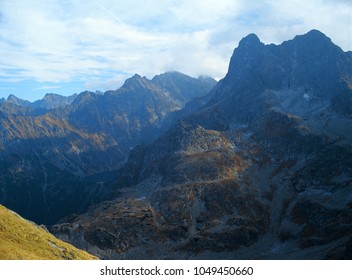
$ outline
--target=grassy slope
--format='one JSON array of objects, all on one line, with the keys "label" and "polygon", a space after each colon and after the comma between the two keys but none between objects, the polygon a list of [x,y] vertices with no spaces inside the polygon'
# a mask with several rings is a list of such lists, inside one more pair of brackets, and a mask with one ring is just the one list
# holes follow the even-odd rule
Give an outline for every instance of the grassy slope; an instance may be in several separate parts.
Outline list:
[{"label": "grassy slope", "polygon": [[15,213],[0,205],[0,259],[5,260],[70,260],[74,259],[78,260],[97,259],[97,258],[58,239],[44,229],[31,222],[24,219]]}]

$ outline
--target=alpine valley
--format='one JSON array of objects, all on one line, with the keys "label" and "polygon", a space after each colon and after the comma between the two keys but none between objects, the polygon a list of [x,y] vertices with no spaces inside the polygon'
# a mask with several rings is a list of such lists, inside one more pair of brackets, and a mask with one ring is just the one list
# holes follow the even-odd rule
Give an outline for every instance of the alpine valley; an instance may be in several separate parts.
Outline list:
[{"label": "alpine valley", "polygon": [[56,237],[102,259],[352,259],[352,52],[345,52],[320,31],[314,30],[277,45],[264,45],[254,33],[242,39],[231,57],[227,75],[218,82],[208,77],[193,78],[177,72],[168,72],[149,79],[136,75],[127,80],[121,88],[105,92],[85,92],[67,97],[48,93],[41,101],[29,102],[13,96],[0,100],[0,203],[26,218],[47,226]]}]

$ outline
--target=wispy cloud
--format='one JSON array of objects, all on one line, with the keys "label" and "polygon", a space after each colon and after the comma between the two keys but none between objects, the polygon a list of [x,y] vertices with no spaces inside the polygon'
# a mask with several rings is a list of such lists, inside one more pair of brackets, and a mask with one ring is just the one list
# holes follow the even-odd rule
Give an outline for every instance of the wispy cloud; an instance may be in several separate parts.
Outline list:
[{"label": "wispy cloud", "polygon": [[177,1],[133,0],[125,1],[105,0],[85,1],[81,0],[67,1],[54,0],[40,1],[1,0],[0,5],[0,82],[17,82],[23,80],[32,80],[42,83],[68,83],[72,81],[79,81],[90,89],[97,87],[104,89],[109,87],[116,88],[129,76],[136,73],[149,77],[168,70],[178,70],[193,76],[205,74],[221,79],[225,74],[232,51],[242,37],[251,32],[257,33],[265,43],[278,43],[315,28],[323,31],[345,50],[351,49],[351,5],[349,1],[339,0],[287,0],[279,1],[211,0]]},{"label": "wispy cloud", "polygon": [[35,90],[46,90],[57,89],[61,88],[61,86],[45,85],[32,89]]}]

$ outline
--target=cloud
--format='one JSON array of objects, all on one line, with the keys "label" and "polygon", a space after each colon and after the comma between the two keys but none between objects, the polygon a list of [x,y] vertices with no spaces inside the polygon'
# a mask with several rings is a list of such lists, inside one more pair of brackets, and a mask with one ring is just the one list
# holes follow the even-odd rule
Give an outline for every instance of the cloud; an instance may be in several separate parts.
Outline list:
[{"label": "cloud", "polygon": [[204,0],[184,1],[167,0],[163,1],[144,0],[142,5],[140,0],[119,1],[111,0],[37,1],[1,0],[0,8],[0,82],[18,82],[22,80],[32,80],[42,83],[69,83],[73,81],[80,81],[88,88],[106,89],[110,86],[116,88],[129,76],[136,73],[150,77],[169,70],[177,70],[193,76],[205,74],[221,79],[226,73],[229,59],[234,48],[240,39],[249,33],[255,32],[266,43],[279,43],[315,28],[322,31],[345,50],[351,49],[351,8],[348,1],[318,0],[249,1],[243,0]]},{"label": "cloud", "polygon": [[48,85],[44,85],[33,89],[34,90],[45,90],[58,89],[62,87],[60,86]]},{"label": "cloud", "polygon": [[88,90],[93,91],[97,89],[99,89],[103,91],[109,90],[113,90],[118,89],[121,84],[128,78],[130,77],[130,75],[124,74],[119,74],[117,75],[116,75],[111,78],[95,78],[84,83],[84,90]]}]

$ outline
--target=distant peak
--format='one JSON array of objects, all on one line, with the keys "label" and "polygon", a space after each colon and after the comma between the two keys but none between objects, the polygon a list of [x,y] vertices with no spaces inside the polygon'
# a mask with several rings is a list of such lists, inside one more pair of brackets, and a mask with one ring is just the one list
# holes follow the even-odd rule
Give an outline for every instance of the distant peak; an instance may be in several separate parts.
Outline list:
[{"label": "distant peak", "polygon": [[129,78],[125,81],[125,85],[127,82],[127,84],[132,83],[137,83],[135,82],[141,83],[145,82],[147,80],[146,77],[142,77],[142,76],[138,74],[134,74],[131,78]]},{"label": "distant peak", "polygon": [[87,101],[87,100],[91,100],[97,96],[94,92],[89,91],[85,91],[83,92],[82,92],[78,95],[77,96],[73,101],[72,104],[77,104],[75,105],[81,104]]},{"label": "distant peak", "polygon": [[136,74],[131,77],[132,78],[127,79],[122,87],[133,87],[139,85],[139,86],[144,85],[148,80],[144,77],[142,77],[138,74]]},{"label": "distant peak", "polygon": [[6,101],[17,105],[29,105],[30,103],[29,101],[21,99],[22,98],[19,98],[12,94],[10,94],[7,99]]},{"label": "distant peak", "polygon": [[57,96],[61,96],[61,95],[54,93],[46,93],[44,97]]},{"label": "distant peak", "polygon": [[299,35],[294,38],[294,39],[298,39],[305,40],[312,42],[322,42],[331,43],[331,39],[325,35],[325,34],[318,30],[314,29],[312,30],[311,30],[307,33],[303,35]]},{"label": "distant peak", "polygon": [[160,75],[165,75],[180,76],[188,76],[178,71],[169,71],[167,72],[166,72],[163,74]]},{"label": "distant peak", "polygon": [[61,98],[62,96],[58,94],[52,93],[46,93],[44,97],[43,96],[43,100],[48,100],[56,98]]},{"label": "distant peak", "polygon": [[86,91],[82,92],[78,95],[76,99],[81,100],[87,100],[88,98],[92,98],[96,96],[97,95],[93,92],[89,91]]},{"label": "distant peak", "polygon": [[162,79],[170,79],[168,80],[175,78],[188,77],[188,76],[180,72],[176,71],[167,71],[167,72],[159,74],[153,77],[152,80],[153,82]]},{"label": "distant peak", "polygon": [[262,44],[260,40],[256,34],[252,33],[246,36],[247,37],[242,38],[239,44],[239,47],[245,47],[257,45],[261,45]]},{"label": "distant peak", "polygon": [[130,78],[133,79],[141,79],[142,77],[138,74],[137,73],[135,74]]},{"label": "distant peak", "polygon": [[10,94],[7,99],[8,101],[13,100],[18,100],[19,98],[12,94]]},{"label": "distant peak", "polygon": [[310,36],[321,37],[326,37],[326,35],[320,31],[315,29],[310,30],[307,34],[306,32],[306,36]]}]

